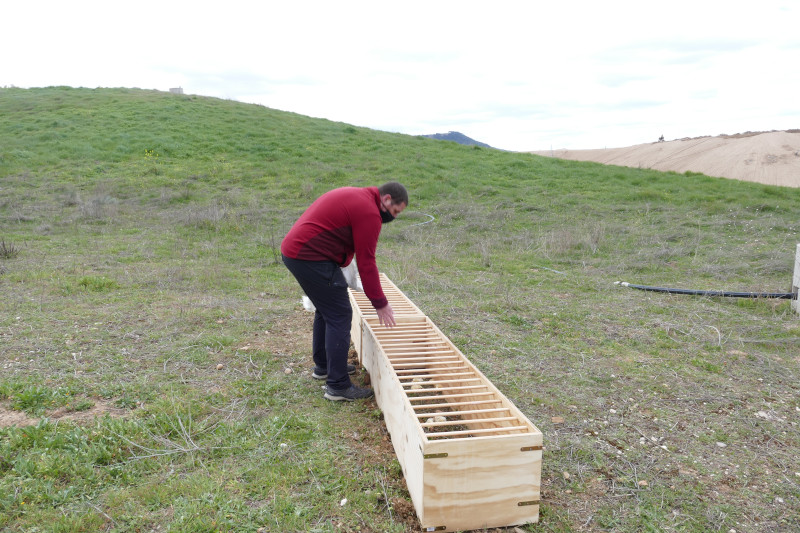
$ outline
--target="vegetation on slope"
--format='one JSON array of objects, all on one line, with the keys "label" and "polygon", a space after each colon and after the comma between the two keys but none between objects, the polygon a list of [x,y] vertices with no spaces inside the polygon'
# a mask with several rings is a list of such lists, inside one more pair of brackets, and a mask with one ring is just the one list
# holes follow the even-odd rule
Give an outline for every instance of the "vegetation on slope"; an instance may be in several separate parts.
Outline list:
[{"label": "vegetation on slope", "polygon": [[619,288],[614,281],[689,288],[771,292],[789,291],[800,222],[800,191],[713,178],[556,160],[381,132],[230,101],[137,89],[0,89],[0,252],[0,356],[0,413],[35,417],[36,425],[0,427],[0,528],[12,531],[246,530],[403,531],[414,526],[400,472],[374,403],[343,405],[327,403],[309,373],[310,317],[299,309],[300,290],[279,261],[279,241],[308,203],[332,187],[402,181],[411,191],[411,207],[382,232],[378,265],[545,434],[542,522],[529,530],[788,530],[800,528],[798,358],[800,323],[787,302],[660,295]]}]

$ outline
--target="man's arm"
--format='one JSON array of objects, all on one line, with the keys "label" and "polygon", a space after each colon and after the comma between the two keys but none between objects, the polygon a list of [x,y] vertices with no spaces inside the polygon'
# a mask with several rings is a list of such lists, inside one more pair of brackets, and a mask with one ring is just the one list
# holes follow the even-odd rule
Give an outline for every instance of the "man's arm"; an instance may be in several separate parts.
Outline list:
[{"label": "man's arm", "polygon": [[352,225],[352,227],[356,260],[364,291],[377,311],[389,304],[385,296],[382,289],[375,257],[378,237],[381,229],[380,218],[370,216],[371,220],[361,221]]}]

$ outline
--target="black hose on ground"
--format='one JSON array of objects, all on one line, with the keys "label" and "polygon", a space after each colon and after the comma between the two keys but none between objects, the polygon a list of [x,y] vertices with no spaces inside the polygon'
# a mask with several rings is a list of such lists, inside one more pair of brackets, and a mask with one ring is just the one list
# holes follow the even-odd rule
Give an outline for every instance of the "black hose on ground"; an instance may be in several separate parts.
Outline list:
[{"label": "black hose on ground", "polygon": [[768,293],[746,292],[714,291],[668,288],[631,284],[627,282],[615,282],[615,284],[640,290],[674,294],[710,296],[715,297],[755,298],[788,299],[798,299],[797,293]]}]

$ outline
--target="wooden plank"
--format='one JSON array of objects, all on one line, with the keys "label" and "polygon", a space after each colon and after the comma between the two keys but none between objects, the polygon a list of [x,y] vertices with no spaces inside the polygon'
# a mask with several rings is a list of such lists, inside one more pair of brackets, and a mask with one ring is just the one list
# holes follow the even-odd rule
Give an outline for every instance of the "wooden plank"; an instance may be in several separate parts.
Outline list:
[{"label": "wooden plank", "polygon": [[490,434],[498,436],[511,432],[523,431],[527,430],[526,426],[508,426],[510,427],[497,428],[471,429],[446,432],[428,433],[426,436],[430,438],[438,438],[458,436],[465,437],[481,434],[485,435]]},{"label": "wooden plank", "polygon": [[431,385],[436,386],[440,384],[465,383],[470,382],[472,383],[477,382],[481,382],[480,378],[470,378],[466,379],[464,378],[452,380],[432,380],[420,382],[402,382],[403,386],[409,385],[410,386],[417,385],[430,387]]},{"label": "wooden plank", "polygon": [[419,392],[420,393],[427,393],[433,390],[449,391],[450,390],[458,391],[480,389],[486,389],[488,385],[484,384],[472,386],[454,387],[442,387],[435,389],[426,389],[410,390],[406,390],[406,394]]},{"label": "wooden plank", "polygon": [[439,345],[433,345],[429,343],[420,344],[412,346],[404,345],[393,345],[382,342],[381,344],[384,350],[388,355],[408,353],[410,354],[421,353],[453,353],[453,350],[448,346],[443,344]]},{"label": "wooden plank", "polygon": [[399,376],[401,380],[410,379],[423,379],[428,378],[432,379],[442,377],[474,376],[474,374],[470,372],[439,372],[435,373],[411,374]]},{"label": "wooden plank", "polygon": [[370,377],[376,400],[383,413],[384,420],[392,438],[391,439],[394,450],[402,469],[408,490],[418,516],[423,512],[423,482],[424,470],[422,462],[423,458],[419,451],[425,438],[421,427],[416,424],[409,423],[413,410],[393,370],[372,333],[371,327],[364,330],[364,339],[362,346],[364,351],[363,360]]},{"label": "wooden plank", "polygon": [[541,463],[541,449],[521,452],[522,448],[541,447],[541,434],[524,434],[495,437],[451,440],[438,440],[427,444],[422,455],[434,455],[446,453],[447,457],[424,460],[424,484],[425,514],[423,524],[435,524],[443,526],[450,531],[510,526],[538,521],[540,493]]},{"label": "wooden plank", "polygon": [[458,416],[471,413],[478,412],[486,413],[491,412],[508,412],[508,408],[494,408],[492,409],[487,409],[467,411],[461,411],[457,412],[449,411],[442,411],[430,413],[418,413],[416,415],[419,419],[427,417],[432,417],[441,416],[445,417],[450,416]]},{"label": "wooden plank", "polygon": [[444,375],[441,371],[448,370],[452,370],[456,371],[460,370],[460,367],[447,367],[443,368],[439,368],[429,369],[424,368],[410,369],[396,369],[395,371],[400,377],[404,377],[408,376],[413,375],[413,372],[425,372],[424,374],[420,374],[421,376],[436,375]]},{"label": "wooden plank", "polygon": [[[470,424],[464,420],[459,419],[457,420],[448,420],[441,422],[430,422],[420,423],[420,426],[424,428],[429,427],[433,427],[459,425],[470,427]],[[502,432],[511,428],[507,427],[498,427],[490,429],[463,430],[463,434],[471,434],[475,431],[486,433],[492,431]],[[512,417],[497,417],[482,419],[483,422],[517,421],[516,417],[510,416]],[[513,427],[519,427],[524,429],[524,426],[510,426]]]},{"label": "wooden plank", "polygon": [[458,364],[461,360],[457,354],[450,352],[431,352],[423,354],[417,353],[398,353],[394,354],[384,352],[387,358],[393,363],[400,363],[404,361],[410,361],[417,360],[424,364],[434,362],[445,361],[452,365]]},{"label": "wooden plank", "polygon": [[420,365],[435,366],[449,365],[453,363],[446,361],[426,361],[422,363],[392,363],[392,368],[420,368]]},{"label": "wooden plank", "polygon": [[422,405],[412,404],[414,411],[418,412],[423,409],[435,409],[459,407],[466,407],[480,405],[496,405],[500,401],[495,399],[490,400],[461,402],[443,402],[439,403]]},{"label": "wooden plank", "polygon": [[[409,398],[409,400],[414,401],[424,401],[436,399],[459,398],[465,397],[482,396],[494,396],[494,392],[469,392],[471,393],[457,394],[451,394],[433,395],[425,397],[417,397]],[[493,401],[500,401],[498,398]]]}]

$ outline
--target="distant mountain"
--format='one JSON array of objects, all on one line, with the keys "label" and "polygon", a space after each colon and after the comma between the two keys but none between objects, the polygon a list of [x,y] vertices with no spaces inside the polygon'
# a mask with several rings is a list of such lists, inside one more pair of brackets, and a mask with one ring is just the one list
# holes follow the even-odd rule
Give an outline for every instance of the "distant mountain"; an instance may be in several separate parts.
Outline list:
[{"label": "distant mountain", "polygon": [[487,148],[492,148],[490,145],[474,140],[459,132],[451,131],[447,133],[441,133],[426,135],[422,135],[422,137],[455,142],[464,145],[472,145]]}]

